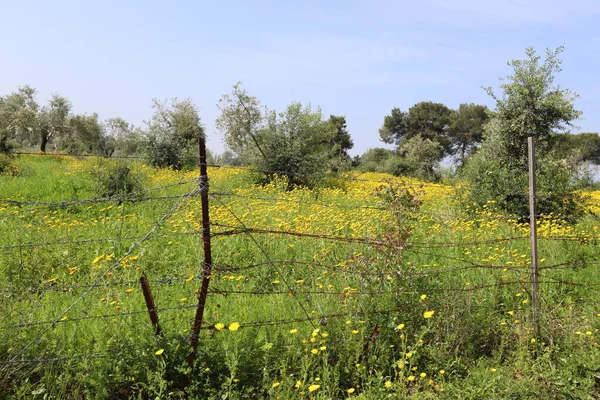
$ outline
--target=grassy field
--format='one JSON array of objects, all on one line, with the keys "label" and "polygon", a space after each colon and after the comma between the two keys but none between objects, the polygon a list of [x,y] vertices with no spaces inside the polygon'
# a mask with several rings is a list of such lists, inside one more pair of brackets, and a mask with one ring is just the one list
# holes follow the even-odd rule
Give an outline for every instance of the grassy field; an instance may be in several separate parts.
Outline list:
[{"label": "grassy field", "polygon": [[[253,174],[242,168],[209,168],[213,267],[196,362],[192,368],[188,363],[189,341],[202,271],[201,206],[196,190],[198,173],[155,170],[137,162],[127,162],[129,182],[139,182],[137,191],[125,199],[102,200],[115,169],[126,164],[106,159],[53,156],[24,156],[14,160],[17,175],[0,175],[0,398],[185,398],[248,399],[252,398],[469,399],[600,399],[600,353],[597,342],[600,325],[599,223],[600,193],[590,192],[589,216],[573,225],[548,216],[539,222],[540,285],[539,332],[534,329],[529,278],[529,227],[497,212],[491,201],[485,209],[468,212],[458,205],[456,187],[369,173],[350,173],[328,181],[324,188],[287,190],[282,178],[264,186],[253,185]],[[150,281],[164,335],[154,335],[138,279],[143,273]]]}]

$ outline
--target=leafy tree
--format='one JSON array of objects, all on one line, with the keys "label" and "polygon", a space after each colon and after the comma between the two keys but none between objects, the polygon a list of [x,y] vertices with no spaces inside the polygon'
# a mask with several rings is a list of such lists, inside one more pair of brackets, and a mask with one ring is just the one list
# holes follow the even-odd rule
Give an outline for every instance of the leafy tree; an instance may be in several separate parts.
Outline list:
[{"label": "leafy tree", "polygon": [[329,150],[335,127],[328,121],[323,119],[322,111],[318,108],[313,111],[310,105],[304,106],[300,103],[296,102],[289,105],[285,111],[278,114],[272,111],[267,114],[266,127],[260,130],[256,135],[264,153],[264,157],[259,159],[255,166],[266,172],[269,177],[273,171],[286,177],[290,188],[299,185],[313,186],[319,179],[318,175],[324,172],[330,155]]},{"label": "leafy tree", "polygon": [[141,129],[136,127],[119,117],[111,118],[105,121],[104,128],[107,142],[113,142],[114,149],[114,153],[120,156],[130,156],[140,153],[143,134]]},{"label": "leafy tree", "polygon": [[29,86],[24,86],[19,88],[14,92],[4,97],[0,97],[0,153],[10,153],[17,141],[23,142],[32,138],[36,125],[36,117],[39,107],[35,99],[35,89]]},{"label": "leafy tree", "polygon": [[236,161],[251,165],[266,173],[266,179],[270,180],[274,172],[286,176],[290,188],[297,185],[313,185],[315,176],[325,171],[329,165],[335,167],[340,164],[331,161],[335,159],[345,158],[352,143],[346,128],[345,118],[332,116],[329,120],[324,120],[320,109],[313,110],[310,105],[304,106],[298,102],[290,104],[283,113],[265,109],[256,98],[247,94],[238,82],[234,87],[232,93],[222,96],[219,105],[221,113],[216,122],[218,129],[223,132],[226,145],[232,151]]},{"label": "leafy tree", "polygon": [[402,111],[398,108],[393,108],[390,115],[384,117],[384,122],[382,128],[379,129],[379,133],[381,140],[385,143],[397,146],[404,140],[409,137],[409,133],[407,123],[407,113]]},{"label": "leafy tree", "polygon": [[221,115],[217,118],[216,123],[217,128],[223,132],[226,145],[243,162],[250,164],[260,157],[264,159],[266,155],[263,149],[264,145],[258,135],[258,131],[264,127],[267,110],[261,106],[256,97],[248,95],[246,91],[241,88],[241,82],[237,82],[233,87],[233,91],[229,94],[223,95],[219,101],[218,107],[221,111]]},{"label": "leafy tree", "polygon": [[573,134],[567,133],[558,139],[556,147],[562,156],[569,159],[572,165],[577,165],[584,162],[592,163],[596,165],[600,165],[600,136],[596,133],[587,133]]},{"label": "leafy tree", "polygon": [[450,134],[452,145],[452,153],[457,154],[461,164],[464,164],[466,157],[483,142],[484,127],[489,118],[487,107],[482,105],[462,103],[452,114],[450,126]]},{"label": "leafy tree", "polygon": [[83,152],[90,154],[96,154],[110,156],[114,150],[114,146],[107,146],[108,142],[105,134],[104,127],[100,122],[98,118],[98,114],[95,113],[90,115],[81,114],[70,117],[69,122],[69,130],[63,137],[61,141],[61,147],[69,152],[74,154]]},{"label": "leafy tree", "polygon": [[361,155],[360,160],[360,165],[363,166],[367,164],[371,164],[375,165],[382,164],[390,158],[396,155],[395,151],[383,148],[370,148]]},{"label": "leafy tree", "polygon": [[152,165],[156,167],[170,167],[176,169],[196,166],[197,150],[196,144],[198,137],[204,135],[204,129],[201,124],[197,106],[189,99],[179,100],[174,98],[169,105],[168,101],[161,102],[154,99],[153,104],[154,113],[148,123],[147,144],[147,154]]},{"label": "leafy tree", "polygon": [[433,180],[437,179],[435,172],[435,167],[445,151],[440,143],[424,137],[419,134],[406,141],[400,147],[399,152],[403,157],[408,165],[410,165],[410,173],[416,176],[424,179]]},{"label": "leafy tree", "polygon": [[217,163],[219,164],[235,166],[243,166],[242,162],[237,155],[230,150],[225,150],[222,154],[217,157],[216,158]]},{"label": "leafy tree", "polygon": [[37,118],[37,122],[36,131],[39,137],[40,151],[45,153],[48,143],[53,139],[64,139],[70,133],[69,118],[72,106],[68,99],[57,94],[53,94],[48,104],[41,108]]},{"label": "leafy tree", "polygon": [[383,126],[379,131],[380,137],[383,142],[396,145],[399,148],[404,142],[413,138],[419,135],[424,139],[428,139],[441,145],[444,151],[440,158],[451,152],[451,140],[449,134],[449,130],[453,111],[443,104],[431,102],[420,102],[411,107],[406,113],[397,108],[392,109],[391,114],[385,117]]},{"label": "leafy tree", "polygon": [[538,183],[538,209],[540,213],[561,213],[565,215],[576,216],[581,210],[578,197],[573,191],[573,173],[566,162],[555,149],[559,133],[564,132],[581,113],[574,108],[575,94],[554,84],[554,74],[560,71],[561,61],[558,56],[564,49],[560,47],[555,50],[547,50],[544,62],[532,47],[526,50],[527,58],[508,62],[515,72],[500,85],[503,92],[502,96],[496,96],[490,87],[485,90],[496,100],[496,107],[486,129],[486,138],[481,148],[467,164],[464,175],[470,182],[469,201],[481,205],[490,200],[496,201],[499,207],[524,219],[528,212],[527,179],[528,162],[527,137],[532,135],[535,139]]},{"label": "leafy tree", "polygon": [[503,156],[510,165],[525,170],[527,166],[527,136],[534,136],[538,154],[542,154],[552,149],[557,139],[556,134],[565,132],[573,126],[572,121],[580,118],[581,112],[575,109],[574,100],[579,96],[567,89],[562,89],[554,83],[554,74],[561,71],[561,61],[559,56],[565,48],[561,46],[554,50],[547,49],[545,61],[541,64],[541,58],[532,47],[526,49],[527,60],[513,60],[508,63],[514,70],[514,74],[510,76],[500,86],[503,92],[501,97],[497,96],[491,87],[486,88],[487,93],[496,101],[496,109],[493,114],[499,124],[499,139]]},{"label": "leafy tree", "polygon": [[330,141],[329,159],[330,159],[333,170],[337,170],[341,166],[350,162],[350,157],[347,150],[351,150],[354,144],[347,130],[347,125],[345,116],[337,116],[331,115],[328,121],[332,126],[331,130],[332,134]]},{"label": "leafy tree", "polygon": [[451,122],[452,110],[442,103],[426,102],[419,102],[409,109],[407,120],[407,124],[410,134],[406,139],[410,139],[419,135],[424,139],[428,139],[441,145],[443,149],[441,157],[450,153],[451,149],[451,140],[449,136],[449,127]]},{"label": "leafy tree", "polygon": [[364,152],[360,157],[357,164],[357,168],[362,171],[377,172],[383,172],[398,176],[410,174],[414,172],[413,166],[403,157],[399,156],[397,152],[395,151],[383,148],[371,148]]}]

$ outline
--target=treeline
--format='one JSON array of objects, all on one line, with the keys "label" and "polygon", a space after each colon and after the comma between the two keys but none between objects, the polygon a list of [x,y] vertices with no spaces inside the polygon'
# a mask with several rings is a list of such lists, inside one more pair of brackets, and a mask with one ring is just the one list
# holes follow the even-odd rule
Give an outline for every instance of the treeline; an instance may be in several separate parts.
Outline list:
[{"label": "treeline", "polygon": [[36,90],[29,86],[24,86],[9,94],[0,97],[0,153],[10,154],[19,149],[58,152],[68,154],[85,154],[109,157],[116,156],[145,156],[153,166],[180,169],[188,165],[196,165],[196,139],[205,133],[196,106],[190,99],[165,101],[152,100],[153,114],[143,127],[137,127],[118,117],[101,121],[97,113],[87,114],[77,114],[73,112],[71,102],[63,96],[54,93],[46,103],[38,102]]},{"label": "treeline", "polygon": [[[405,111],[395,107],[384,117],[378,133],[381,141],[394,148],[373,148],[354,158],[349,156],[353,141],[344,115],[330,115],[327,119],[320,109],[294,102],[281,112],[268,109],[255,97],[248,94],[239,83],[219,101],[220,116],[216,119],[216,126],[223,135],[227,150],[222,154],[211,158],[211,162],[250,166],[265,173],[262,179],[268,181],[274,172],[287,177],[290,185],[313,185],[320,174],[356,168],[365,171],[387,172],[396,175],[409,175],[430,180],[439,180],[444,170],[440,165],[454,165],[462,176],[469,176],[467,165],[481,163],[475,155],[489,148],[495,149],[486,156],[499,162],[503,169],[513,165],[513,158],[522,156],[526,136],[532,134],[541,140],[540,151],[574,170],[587,163],[600,165],[600,138],[597,133],[569,134],[570,122],[581,114],[572,110],[574,95],[553,85],[553,73],[558,71],[560,47],[554,53],[548,52],[544,66],[533,49],[528,49],[528,59],[511,61],[517,75],[508,77],[508,83],[502,83],[503,97],[497,97],[488,89],[497,104],[493,111],[483,105],[464,103],[454,110],[441,103],[426,101],[418,102]],[[70,100],[55,93],[45,104],[38,101],[35,89],[25,86],[0,98],[0,153],[10,153],[19,148],[75,154],[94,154],[104,156],[143,156],[155,167],[195,168],[197,161],[196,139],[204,133],[197,106],[189,99],[152,102],[153,114],[143,127],[135,126],[118,117],[101,121],[97,114],[74,114]]]}]

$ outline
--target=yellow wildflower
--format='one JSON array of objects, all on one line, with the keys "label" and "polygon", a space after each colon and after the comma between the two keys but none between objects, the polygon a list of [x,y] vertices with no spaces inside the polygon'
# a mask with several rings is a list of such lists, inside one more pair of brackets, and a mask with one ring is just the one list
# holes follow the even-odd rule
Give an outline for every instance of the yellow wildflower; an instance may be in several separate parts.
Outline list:
[{"label": "yellow wildflower", "polygon": [[313,392],[319,389],[320,387],[320,385],[314,384],[310,386],[309,386],[308,390],[310,391],[308,392]]}]

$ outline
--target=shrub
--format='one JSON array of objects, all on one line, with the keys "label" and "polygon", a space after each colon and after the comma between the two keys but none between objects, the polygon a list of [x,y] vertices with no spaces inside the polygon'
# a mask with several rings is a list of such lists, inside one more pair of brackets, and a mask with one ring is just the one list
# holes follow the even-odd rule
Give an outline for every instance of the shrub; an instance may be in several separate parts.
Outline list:
[{"label": "shrub", "polygon": [[0,175],[17,175],[18,171],[17,167],[14,164],[10,156],[4,154],[0,154]]},{"label": "shrub", "polygon": [[107,197],[119,195],[128,195],[132,194],[141,195],[144,193],[144,176],[133,172],[128,166],[120,165],[112,165],[105,167],[96,168],[91,171],[96,181],[96,190],[98,195],[102,197]]},{"label": "shrub", "polygon": [[[490,153],[493,146],[486,146],[469,160],[462,172],[462,176],[470,183],[467,190],[462,193],[461,199],[465,205],[481,207],[493,200],[499,209],[518,218],[522,222],[529,221],[529,182],[528,173],[520,169],[511,168],[500,159],[493,157]],[[564,160],[560,160],[548,156],[537,160],[536,177],[536,211],[538,215],[544,215],[553,214],[567,220],[574,222],[584,214],[586,198],[580,193],[576,191],[576,181],[573,171]]]}]

